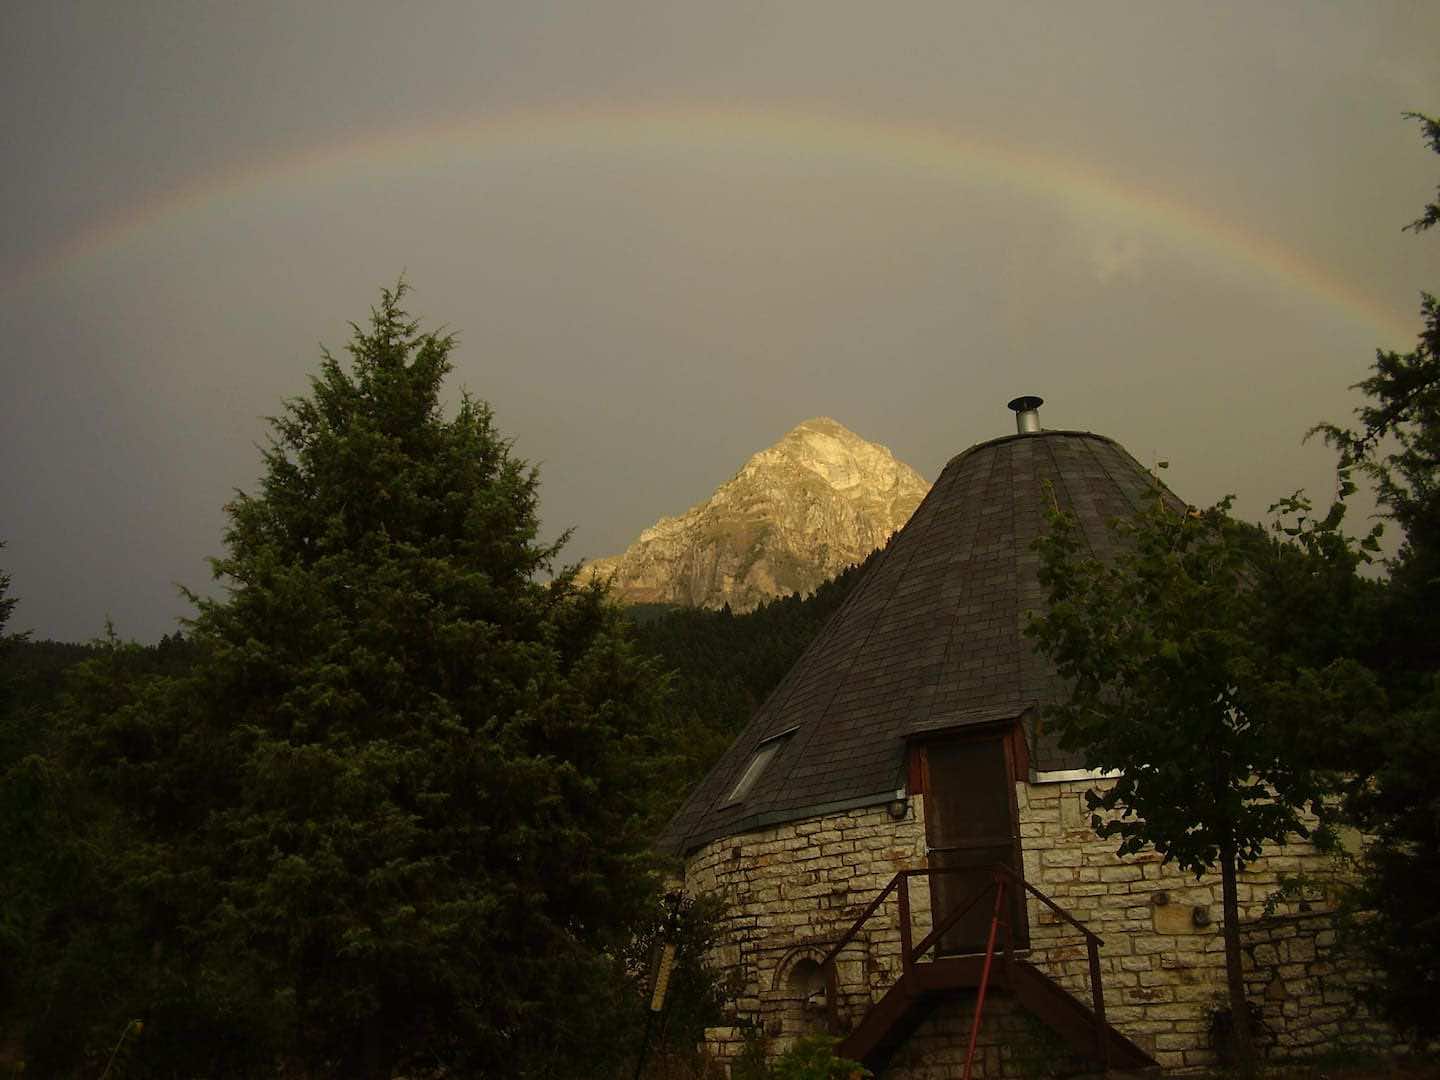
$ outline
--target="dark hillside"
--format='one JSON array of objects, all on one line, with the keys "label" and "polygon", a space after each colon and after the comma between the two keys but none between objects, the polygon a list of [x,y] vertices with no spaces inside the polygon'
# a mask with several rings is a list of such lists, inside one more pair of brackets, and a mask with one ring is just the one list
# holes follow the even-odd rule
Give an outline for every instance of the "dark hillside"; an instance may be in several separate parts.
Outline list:
[{"label": "dark hillside", "polygon": [[[17,706],[47,708],[54,704],[64,685],[67,671],[79,662],[95,657],[101,651],[98,642],[75,643],[50,640],[12,639],[0,657],[0,677],[6,680]],[[165,635],[155,645],[137,645],[127,654],[134,667],[133,674],[177,675],[187,670],[193,651],[193,645],[178,631],[172,635]]]}]

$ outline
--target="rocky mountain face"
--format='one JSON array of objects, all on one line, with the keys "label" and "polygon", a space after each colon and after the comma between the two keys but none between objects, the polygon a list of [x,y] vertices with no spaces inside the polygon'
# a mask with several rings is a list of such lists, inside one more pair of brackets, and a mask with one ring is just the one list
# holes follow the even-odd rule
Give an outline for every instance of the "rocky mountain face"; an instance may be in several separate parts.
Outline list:
[{"label": "rocky mountain face", "polygon": [[887,448],[864,440],[834,420],[822,417],[802,422],[772,446],[754,455],[705,501],[677,517],[663,518],[647,530],[621,555],[594,560],[582,567],[581,578],[609,578],[619,599],[633,603],[662,603],[748,611],[767,600],[794,592],[808,593],[845,567],[860,562],[906,522],[930,488],[913,468],[896,459]]}]

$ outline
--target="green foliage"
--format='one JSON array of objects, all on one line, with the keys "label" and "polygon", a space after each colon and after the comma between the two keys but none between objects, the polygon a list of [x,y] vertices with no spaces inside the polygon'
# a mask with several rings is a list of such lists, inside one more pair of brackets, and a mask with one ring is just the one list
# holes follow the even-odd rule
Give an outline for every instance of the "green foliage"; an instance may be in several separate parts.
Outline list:
[{"label": "green foliage", "polygon": [[[1370,838],[1360,860],[1361,882],[1349,902],[1365,914],[1351,924],[1383,975],[1374,990],[1381,1008],[1394,1022],[1433,1038],[1440,1033],[1440,1014],[1433,1005],[1440,992],[1440,918],[1433,901],[1440,889],[1440,784],[1434,766],[1440,755],[1440,542],[1440,308],[1433,294],[1421,293],[1421,332],[1411,352],[1378,351],[1370,376],[1357,385],[1364,397],[1354,428],[1322,423],[1317,429],[1339,452],[1342,483],[1355,471],[1373,481],[1381,511],[1401,528],[1404,541],[1387,567],[1389,573],[1366,657],[1386,687],[1393,709],[1381,721],[1355,731],[1346,761],[1354,777],[1347,806],[1354,823]],[[1440,121],[1412,113],[1431,149],[1440,155]],[[1408,228],[1420,232],[1440,223],[1440,202],[1431,202]]]},{"label": "green foliage", "polygon": [[[1440,306],[1433,294],[1421,292],[1421,328],[1415,349],[1404,353],[1378,349],[1370,376],[1355,385],[1367,401],[1356,410],[1357,425],[1349,428],[1325,422],[1312,429],[1339,451],[1342,483],[1355,471],[1373,482],[1381,510],[1401,528],[1404,540],[1389,568],[1393,591],[1386,617],[1399,622],[1388,648],[1377,652],[1377,662],[1394,672],[1408,671],[1422,684],[1425,673],[1440,667],[1440,638],[1429,631],[1428,621],[1440,600],[1440,481],[1436,481],[1440,457]],[[1440,121],[1417,114],[1408,114],[1420,123],[1431,149],[1440,155]],[[1409,228],[1420,232],[1440,222],[1440,203],[1431,203]]]},{"label": "green foliage", "polygon": [[[7,572],[0,570],[0,648],[4,648],[6,642],[14,640],[4,632],[14,608],[18,602],[17,598],[8,595],[12,580],[11,575]],[[5,543],[0,540],[0,551],[5,547]]]},{"label": "green foliage", "polygon": [[164,696],[162,673],[185,669],[187,647],[178,633],[149,648],[122,643],[109,627],[104,638],[86,645],[26,641],[14,643],[0,662],[0,676],[13,690],[10,709],[0,712],[0,972],[0,1016],[45,1018],[27,1032],[29,1059],[43,1072],[57,1073],[81,1060],[102,1063],[127,1012],[132,985],[165,983],[164,962],[156,962],[174,928],[162,913],[175,905],[162,894],[164,859],[128,811],[142,804],[157,827],[173,816],[181,829],[191,820],[177,813],[177,776],[167,773],[157,744],[166,742],[161,714],[140,703]]},{"label": "green foliage", "polygon": [[649,918],[637,927],[624,952],[627,968],[635,985],[631,999],[640,1013],[631,1021],[637,1034],[643,1028],[654,983],[659,950],[667,942],[677,948],[658,1025],[652,1022],[651,1056],[655,1059],[691,1059],[704,1039],[704,1029],[721,1023],[727,990],[707,964],[707,957],[722,940],[723,900],[718,896],[675,897],[650,909]]},{"label": "green foliage", "polygon": [[1440,992],[1440,913],[1434,901],[1440,886],[1440,785],[1435,772],[1440,751],[1440,681],[1433,677],[1430,686],[1407,707],[1396,712],[1382,728],[1375,746],[1379,760],[1367,783],[1357,786],[1347,806],[1357,823],[1370,837],[1359,859],[1361,880],[1347,902],[1364,915],[1350,924],[1382,975],[1371,991],[1386,1015],[1400,1026],[1432,1038],[1440,1034],[1440,1020],[1435,1005]]},{"label": "green foliage", "polygon": [[836,1055],[835,1046],[838,1040],[827,1035],[809,1035],[801,1038],[778,1058],[770,1070],[772,1080],[859,1080],[873,1075],[859,1063]]},{"label": "green foliage", "polygon": [[[11,636],[0,649],[0,677],[10,689],[12,700],[20,710],[42,715],[55,709],[60,705],[68,675],[77,665],[99,655],[103,647],[99,642],[61,642],[48,639],[36,640],[27,636]],[[188,671],[194,652],[193,643],[180,631],[165,635],[154,645],[132,644],[127,653],[127,663],[133,667],[135,674],[182,675]]]},{"label": "green foliage", "polygon": [[1087,766],[1119,773],[1110,787],[1087,794],[1096,833],[1117,840],[1120,855],[1150,847],[1196,875],[1218,867],[1224,894],[1227,972],[1238,1043],[1249,1050],[1239,945],[1236,872],[1270,844],[1308,833],[1306,814],[1325,815],[1325,797],[1335,789],[1336,734],[1355,718],[1379,716],[1384,698],[1371,673],[1349,655],[1367,591],[1355,573],[1360,556],[1341,534],[1343,507],[1315,523],[1303,498],[1292,498],[1272,535],[1231,518],[1228,499],[1204,511],[1182,510],[1157,493],[1152,506],[1116,525],[1118,554],[1108,563],[1095,559],[1070,515],[1053,512],[1049,533],[1037,542],[1049,608],[1026,629],[1065,679],[1069,694],[1043,711],[1065,748],[1083,751]]},{"label": "green foliage", "polygon": [[[1407,112],[1406,118],[1415,120],[1421,125],[1423,138],[1433,152],[1440,154],[1440,120],[1415,112]],[[1411,223],[1405,228],[1418,232],[1426,230],[1440,223],[1440,197],[1434,202],[1429,203],[1423,208],[1421,216]]]},{"label": "green foliage", "polygon": [[[95,877],[114,845],[90,843],[118,824],[112,819],[101,822],[94,784],[75,772],[64,756],[66,720],[72,707],[97,708],[117,715],[136,679],[184,669],[188,646],[178,633],[149,648],[123,644],[109,629],[104,639],[85,645],[0,636],[0,840],[0,1017],[45,999],[47,980],[63,962],[73,962],[98,937],[72,924],[77,909],[97,912],[124,892]],[[45,1006],[57,1014],[63,1014],[89,991],[79,990]]]},{"label": "green foliage", "polygon": [[645,830],[664,683],[601,588],[580,588],[566,571],[542,584],[560,545],[538,543],[538,477],[495,431],[488,406],[465,395],[448,419],[439,398],[454,338],[421,331],[401,308],[404,286],[385,293],[367,328],[356,327],[346,366],[326,352],[310,391],[275,418],[259,489],[227,504],[226,554],[213,563],[226,595],[196,602],[185,659],[171,674],[137,673],[134,649],[111,639],[76,673],[56,720],[61,743],[44,768],[81,869],[32,929],[30,1044],[35,1062],[54,1075],[104,1058],[128,1018],[146,1021],[129,1066],[154,1074],[247,1075],[285,1066],[308,1075],[383,1076],[409,1066],[515,1076],[605,1075],[627,1051],[634,1003],[621,953],[652,907],[656,888]]},{"label": "green foliage", "polygon": [[[150,705],[162,696],[167,680],[140,675],[143,651],[120,642],[111,631],[92,647],[93,658],[72,670],[62,701],[33,730],[25,755],[10,765],[0,783],[3,876],[15,992],[5,1012],[27,1019],[26,1048],[30,1062],[41,1075],[67,1075],[77,1067],[98,1073],[139,1000],[159,1006],[183,993],[183,977],[164,963],[174,939],[175,882],[164,831],[185,826],[184,818],[172,827],[165,815],[183,774],[157,762],[154,748],[167,726],[177,731],[184,718],[151,714]],[[148,820],[133,814],[137,805],[149,809]],[[162,1024],[162,1046],[175,1030]],[[93,756],[78,752],[94,746]]]},{"label": "green foliage", "polygon": [[758,1030],[750,1029],[747,1034],[743,1051],[731,1065],[732,1080],[863,1080],[874,1075],[860,1063],[837,1056],[835,1049],[839,1039],[825,1034],[813,1034],[799,1038],[771,1064],[767,1064],[768,1042]]},{"label": "green foliage", "polygon": [[23,960],[24,943],[33,914],[23,909],[22,900],[33,892],[33,883],[19,880],[34,873],[19,851],[12,851],[12,845],[24,845],[27,855],[33,847],[26,819],[33,814],[36,800],[32,767],[18,768],[31,745],[27,724],[22,724],[16,698],[16,680],[9,661],[19,642],[5,630],[18,599],[9,595],[11,576],[0,568],[0,1011],[10,1002],[16,994],[16,969]]},{"label": "green foliage", "polygon": [[740,1053],[731,1064],[731,1080],[768,1080],[770,1075],[767,1059],[769,1043],[762,1030],[755,1026],[747,1026],[742,1029],[743,1045]]},{"label": "green foliage", "polygon": [[1302,812],[1317,812],[1332,784],[1321,753],[1329,733],[1358,711],[1374,711],[1381,700],[1365,669],[1346,655],[1345,617],[1365,592],[1343,547],[1328,559],[1230,518],[1228,499],[1203,512],[1178,510],[1157,497],[1152,507],[1116,525],[1122,552],[1108,564],[1093,558],[1069,515],[1053,514],[1050,533],[1038,543],[1049,607],[1027,630],[1068,681],[1069,695],[1044,713],[1067,749],[1083,750],[1088,766],[1122,773],[1103,794],[1092,794],[1093,825],[1102,836],[1119,838],[1122,855],[1153,845],[1164,857],[1197,875],[1215,866],[1225,851],[1241,866],[1259,856],[1264,844],[1307,831]]}]

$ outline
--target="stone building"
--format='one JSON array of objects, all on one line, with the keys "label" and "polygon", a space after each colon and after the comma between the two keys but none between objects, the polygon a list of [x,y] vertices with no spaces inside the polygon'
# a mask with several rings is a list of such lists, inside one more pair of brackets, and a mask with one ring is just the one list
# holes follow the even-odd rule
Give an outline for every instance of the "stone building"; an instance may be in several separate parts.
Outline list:
[{"label": "stone building", "polygon": [[[1084,792],[1106,782],[1060,748],[1037,722],[1038,706],[1058,694],[1058,677],[1022,634],[1027,615],[1042,603],[1034,541],[1051,498],[1074,513],[1091,548],[1103,556],[1113,542],[1106,522],[1158,497],[1183,505],[1117,443],[1096,433],[1041,430],[1035,397],[1015,400],[1019,433],[978,444],[950,461],[926,499],[667,828],[665,844],[685,858],[687,891],[722,894],[728,902],[726,941],[715,959],[739,984],[731,1025],[708,1032],[707,1045],[721,1060],[737,1054],[747,1032],[764,1034],[773,1053],[806,1031],[829,1030],[844,1036],[840,1049],[888,1078],[959,1077],[965,1061],[992,924],[1012,952],[991,969],[974,1060],[976,1077],[1063,1075],[1105,1067],[1202,1066],[1215,1062],[1212,1030],[1225,990],[1219,878],[1195,880],[1148,852],[1122,859],[1089,829]],[[1307,844],[1276,846],[1242,875],[1240,893],[1253,997],[1263,1016],[1262,1041],[1287,1054],[1387,1039],[1358,1006],[1320,894],[1265,909],[1283,877],[1303,870],[1322,881],[1330,866]],[[996,864],[1009,868],[1004,903],[995,903]]]}]

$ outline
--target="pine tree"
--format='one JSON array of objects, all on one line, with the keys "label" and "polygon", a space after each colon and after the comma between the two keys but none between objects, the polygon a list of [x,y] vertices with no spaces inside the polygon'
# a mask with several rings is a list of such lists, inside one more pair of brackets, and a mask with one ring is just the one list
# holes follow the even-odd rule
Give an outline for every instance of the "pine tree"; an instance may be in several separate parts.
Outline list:
[{"label": "pine tree", "polygon": [[404,284],[385,292],[367,327],[355,326],[347,364],[326,352],[308,395],[290,401],[275,419],[258,490],[229,501],[225,555],[212,563],[224,594],[195,600],[189,673],[152,680],[117,708],[77,705],[71,720],[70,758],[123,813],[136,925],[155,943],[157,978],[136,977],[117,995],[146,1026],[134,1058],[154,1062],[169,1029],[191,1032],[174,1047],[169,1067],[218,1075],[288,1058],[312,1075],[387,1076],[400,1065],[443,1065],[467,1075],[591,1075],[624,1051],[622,946],[656,896],[642,827],[663,681],[629,641],[628,624],[599,587],[577,587],[569,570],[545,583],[561,545],[539,541],[538,476],[497,432],[487,405],[464,394],[448,419],[440,397],[456,338],[422,331],[403,309]]},{"label": "pine tree", "polygon": [[327,353],[309,397],[291,401],[276,420],[260,493],[231,501],[227,556],[214,564],[230,591],[222,601],[201,601],[194,636],[210,658],[208,691],[238,761],[236,798],[211,819],[222,901],[205,931],[246,958],[246,976],[264,985],[344,1068],[384,1076],[397,1057],[414,1050],[497,1073],[588,1071],[605,1045],[603,1018],[615,953],[652,891],[638,825],[646,783],[647,738],[660,689],[599,588],[578,589],[567,572],[541,585],[561,546],[538,542],[538,478],[495,431],[489,407],[465,395],[453,420],[443,419],[440,395],[455,338],[421,331],[400,307],[404,286],[385,292],[367,330],[355,330],[349,372]]},{"label": "pine tree", "polygon": [[[1354,490],[1348,475],[1356,472],[1372,480],[1382,514],[1399,527],[1403,542],[1388,568],[1382,611],[1368,657],[1389,692],[1392,709],[1385,721],[1356,732],[1347,762],[1355,777],[1348,808],[1370,840],[1360,862],[1361,883],[1352,900],[1365,914],[1354,926],[1380,972],[1375,996],[1389,1019],[1430,1039],[1440,1035],[1440,918],[1433,899],[1440,886],[1440,788],[1434,765],[1440,754],[1440,495],[1440,304],[1433,293],[1421,292],[1421,328],[1415,347],[1406,353],[1378,349],[1370,375],[1356,386],[1364,396],[1354,428],[1324,423],[1316,428],[1338,450],[1345,491]],[[1440,195],[1406,228],[1419,233],[1440,224]],[[1440,155],[1440,120],[1413,113],[1431,150]]]}]

